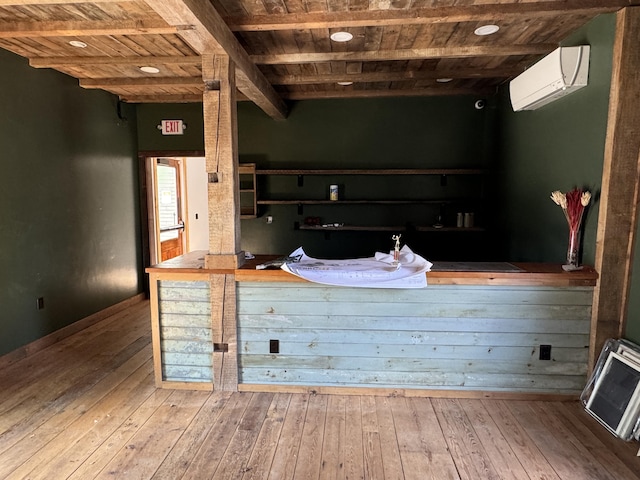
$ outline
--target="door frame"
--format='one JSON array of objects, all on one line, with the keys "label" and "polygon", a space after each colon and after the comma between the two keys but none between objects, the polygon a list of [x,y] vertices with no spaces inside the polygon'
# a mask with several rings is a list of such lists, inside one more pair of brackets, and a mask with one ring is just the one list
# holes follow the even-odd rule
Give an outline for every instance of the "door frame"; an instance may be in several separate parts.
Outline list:
[{"label": "door frame", "polygon": [[159,189],[159,183],[158,168],[162,165],[175,169],[177,218],[174,227],[181,224],[182,228],[178,230],[177,245],[179,245],[180,255],[186,253],[189,242],[188,230],[189,232],[187,205],[186,164],[186,157],[164,156],[156,157],[149,157],[149,163],[147,167],[152,169],[154,209],[153,215],[154,219],[156,262],[160,263],[164,255],[163,248],[163,242],[160,237],[162,233],[159,221],[155,221],[160,218]]},{"label": "door frame", "polygon": [[[177,158],[204,157],[206,153],[202,150],[164,150],[162,151],[142,151],[138,152],[138,168],[140,192],[140,210],[142,230],[141,232],[143,265],[145,269],[158,262],[156,260],[158,254],[157,247],[155,221],[155,197],[153,187],[153,165],[154,159],[161,157],[168,158]],[[145,274],[145,291],[149,294],[149,288],[147,276]]]}]

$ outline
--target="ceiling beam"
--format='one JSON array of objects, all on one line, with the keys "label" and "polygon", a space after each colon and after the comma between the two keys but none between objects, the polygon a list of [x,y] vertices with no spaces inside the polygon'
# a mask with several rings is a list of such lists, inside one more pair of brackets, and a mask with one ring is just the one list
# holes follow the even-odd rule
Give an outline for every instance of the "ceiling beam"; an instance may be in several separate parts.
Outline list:
[{"label": "ceiling beam", "polygon": [[200,103],[204,100],[201,94],[168,94],[166,95],[120,95],[120,100],[121,100],[127,103],[169,103],[173,104],[178,103]]},{"label": "ceiling beam", "polygon": [[[129,94],[120,94],[119,96],[120,100],[129,103],[203,103],[203,96],[200,94],[149,94],[145,95]],[[236,101],[248,101],[249,99],[239,92],[238,91]]]},{"label": "ceiling beam", "polygon": [[516,75],[522,72],[524,68],[514,67],[509,68],[489,69],[479,69],[440,71],[413,71],[391,72],[340,73],[332,74],[286,75],[267,75],[267,79],[273,84],[280,85],[312,84],[333,83],[340,81],[365,82],[387,82],[413,80],[434,80],[440,78],[508,78]]},{"label": "ceiling beam", "polygon": [[535,44],[533,45],[494,46],[436,47],[421,49],[411,49],[375,51],[328,52],[324,53],[298,53],[286,54],[254,55],[250,58],[257,64],[273,65],[286,64],[318,63],[336,61],[384,61],[424,59],[456,58],[489,56],[494,57],[521,55],[537,55],[546,54],[557,48],[557,44]]},{"label": "ceiling beam", "polygon": [[122,3],[123,0],[0,0],[0,6],[22,6],[45,5],[68,4],[72,3],[75,4],[98,3]]},{"label": "ceiling beam", "polygon": [[[350,81],[356,83],[389,82],[413,80],[435,80],[439,78],[509,78],[521,72],[521,68],[504,69],[475,69],[463,71],[436,71],[374,72],[347,74],[288,75],[267,75],[267,79],[274,85],[300,85],[323,84],[334,84],[339,81]],[[163,88],[170,87],[204,88],[202,77],[168,77],[158,78],[154,77],[126,78],[87,78],[79,80],[80,87],[91,89],[133,88],[152,87]]]},{"label": "ceiling beam", "polygon": [[491,88],[476,89],[468,88],[441,89],[429,87],[425,88],[406,90],[382,89],[373,90],[355,90],[348,88],[342,90],[315,92],[316,91],[280,93],[283,97],[289,100],[298,100],[340,98],[361,98],[384,97],[398,97],[454,95],[459,96],[467,95],[472,96],[486,96],[495,94],[495,89]]},{"label": "ceiling beam", "polygon": [[100,78],[96,79],[90,78],[80,79],[79,83],[81,87],[89,89],[102,89],[125,88],[152,87],[158,88],[175,87],[202,88],[204,91],[204,83],[201,77],[174,77],[166,78],[144,77],[142,78]]},{"label": "ceiling beam", "polygon": [[229,56],[236,66],[237,74],[238,88],[272,118],[282,120],[287,117],[287,107],[251,59],[210,2],[199,0],[145,0],[148,5],[168,23],[172,25],[193,25],[195,29],[181,32],[178,34],[200,54],[219,54],[223,53]]},{"label": "ceiling beam", "polygon": [[194,28],[189,25],[170,26],[163,21],[98,21],[76,22],[48,21],[39,21],[37,22],[14,22],[6,24],[0,27],[0,38],[58,37],[80,36],[123,35],[168,34],[174,34],[180,31]]},{"label": "ceiling beam", "polygon": [[561,2],[553,1],[525,3],[474,5],[447,7],[435,7],[416,9],[399,9],[306,13],[258,15],[243,17],[228,17],[224,19],[232,31],[257,31],[298,30],[353,27],[405,25],[413,24],[500,21],[508,21],[525,16],[533,20],[542,17],[559,17],[564,14],[594,16],[601,13],[613,12],[629,4],[624,0],[568,0]]},{"label": "ceiling beam", "polygon": [[100,65],[132,66],[152,65],[150,66],[165,65],[201,66],[203,59],[199,56],[144,56],[122,57],[94,56],[76,56],[72,57],[33,57],[29,59],[30,66],[36,68],[60,68],[87,65]]}]

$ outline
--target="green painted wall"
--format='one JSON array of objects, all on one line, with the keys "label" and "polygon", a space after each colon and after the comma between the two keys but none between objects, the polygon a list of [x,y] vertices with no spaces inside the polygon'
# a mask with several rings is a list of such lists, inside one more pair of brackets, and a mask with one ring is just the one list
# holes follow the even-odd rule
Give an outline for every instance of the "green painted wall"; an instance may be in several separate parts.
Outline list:
[{"label": "green painted wall", "polygon": [[[585,219],[583,245],[583,263],[594,265],[595,245],[603,160],[605,142],[615,25],[615,14],[599,16],[567,40],[564,45],[591,44],[591,54],[588,86],[569,96],[533,112],[512,112],[506,90],[502,91],[500,109],[500,157],[499,177],[502,223],[505,227],[500,237],[506,259],[525,261],[562,262],[566,256],[567,226],[561,211],[548,197],[551,192],[558,189],[565,192],[576,186],[589,188],[597,198],[592,204]],[[626,337],[640,344],[640,277],[636,274],[632,280]],[[640,255],[635,255],[633,272],[640,272]]]},{"label": "green painted wall", "polygon": [[[31,69],[25,59],[0,50],[0,136],[2,173],[0,181],[0,355],[6,353],[142,291],[141,235],[136,147],[135,108],[124,108],[123,113],[127,120],[118,119],[115,98],[103,92],[79,89],[76,80],[53,71]],[[38,297],[44,297],[45,309],[36,308]]]},{"label": "green painted wall", "polygon": [[[261,168],[393,168],[484,167],[493,159],[487,157],[484,131],[488,110],[475,110],[473,97],[453,98],[421,98],[322,100],[295,103],[286,122],[274,122],[251,104],[241,104],[239,112],[239,152],[241,162],[254,162]],[[330,258],[372,255],[377,250],[387,250],[392,247],[391,232],[334,232],[327,236],[321,232],[294,230],[294,222],[303,222],[306,216],[320,217],[322,223],[340,223],[362,225],[433,225],[440,213],[440,206],[415,205],[395,206],[376,205],[354,206],[331,205],[327,206],[305,206],[301,216],[295,206],[268,206],[261,208],[261,218],[242,222],[243,249],[258,253],[287,253],[302,245],[310,256]],[[449,177],[446,187],[441,186],[439,176],[393,177],[336,176],[304,177],[304,187],[297,187],[297,177],[262,178],[259,187],[265,197],[280,198],[328,198],[329,185],[338,183],[341,197],[346,199],[441,198],[481,195],[482,179]],[[460,234],[409,232],[403,233],[403,241],[428,258],[463,256],[467,258],[476,253],[464,245],[472,237]],[[456,210],[463,210],[462,206],[444,208],[444,223],[454,226]],[[476,210],[480,222],[479,205],[465,205],[465,210]],[[273,225],[265,222],[266,215],[273,216]]]},{"label": "green painted wall", "polygon": [[637,239],[640,234],[640,223],[636,235],[636,253],[634,256],[632,273],[633,272],[630,290],[630,299],[627,312],[628,312],[628,317],[626,328],[625,337],[640,345],[640,256],[637,252],[637,247],[640,243]]},{"label": "green painted wall", "polygon": [[[562,211],[549,197],[553,190],[568,191],[577,186],[587,188],[598,197],[600,190],[607,117],[615,20],[613,15],[598,17],[565,42],[566,45],[591,44],[591,54],[588,86],[566,97],[534,111],[512,112],[506,87],[502,93],[500,107],[501,140],[499,176],[502,196],[500,211],[505,229],[501,237],[506,257],[516,261],[532,261],[563,262],[566,255],[568,229]],[[596,199],[591,205],[584,220],[583,263],[593,264],[595,256],[595,239],[599,204]]]},{"label": "green painted wall", "polygon": [[[492,143],[485,133],[493,120],[491,109],[475,110],[473,97],[454,98],[414,98],[304,101],[294,103],[287,121],[274,121],[252,104],[244,102],[238,104],[239,156],[241,162],[254,162],[261,168],[403,168],[476,167],[489,166],[493,159],[489,152]],[[433,225],[440,213],[440,206],[411,205],[407,206],[307,206],[300,216],[295,206],[262,206],[259,219],[242,220],[242,248],[255,253],[287,253],[302,245],[309,255],[325,257],[371,256],[375,251],[392,248],[391,232],[335,232],[326,237],[322,232],[294,230],[295,221],[302,223],[307,216],[320,217],[323,223],[337,223],[375,225]],[[440,186],[440,177],[306,177],[302,188],[298,187],[296,177],[259,178],[259,190],[262,198],[327,198],[329,184],[339,183],[343,198],[374,199],[418,197],[437,198],[482,196],[483,179],[450,177],[446,187]],[[195,125],[194,116],[201,115],[201,105],[185,105],[172,110],[162,105],[140,105],[138,109],[140,147],[147,150],[202,149],[201,138],[162,137],[155,127],[163,118],[176,117]],[[428,257],[467,258],[480,255],[485,259],[490,256],[488,234],[430,234],[407,232],[402,237],[411,247]],[[475,210],[477,223],[485,222],[476,203],[444,208],[444,222],[450,225],[455,223],[456,210]],[[470,243],[480,242],[488,247],[469,249]],[[273,224],[267,224],[265,216],[273,216]]]}]

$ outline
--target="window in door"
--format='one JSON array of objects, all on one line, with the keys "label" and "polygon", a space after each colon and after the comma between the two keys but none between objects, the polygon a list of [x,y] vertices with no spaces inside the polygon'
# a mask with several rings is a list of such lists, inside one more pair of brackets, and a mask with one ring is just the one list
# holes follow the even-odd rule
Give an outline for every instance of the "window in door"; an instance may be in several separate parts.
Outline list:
[{"label": "window in door", "polygon": [[161,262],[184,254],[184,233],[185,227],[182,212],[181,177],[181,161],[177,159],[158,158],[156,165],[156,203],[159,235],[158,236]]}]

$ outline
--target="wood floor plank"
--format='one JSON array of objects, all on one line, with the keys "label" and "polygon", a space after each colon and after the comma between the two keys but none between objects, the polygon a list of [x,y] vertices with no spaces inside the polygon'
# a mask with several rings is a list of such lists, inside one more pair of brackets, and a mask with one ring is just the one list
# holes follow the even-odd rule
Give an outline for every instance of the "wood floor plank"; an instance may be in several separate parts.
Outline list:
[{"label": "wood floor plank", "polygon": [[574,474],[582,469],[589,472],[593,478],[611,480],[617,478],[606,461],[603,465],[597,458],[593,456],[583,442],[584,439],[578,437],[574,429],[560,420],[556,413],[545,408],[546,402],[531,402],[531,408],[537,416],[539,422],[545,425],[553,425],[553,430],[557,439],[563,446],[565,451],[565,455],[576,464],[580,465],[579,469],[574,470]]},{"label": "wood floor plank", "polygon": [[322,458],[322,447],[324,438],[324,434],[328,396],[326,395],[312,395],[309,399],[306,418],[304,423],[298,456],[298,460],[296,464],[294,478],[300,478],[317,479],[320,473]]},{"label": "wood floor plank", "polygon": [[565,478],[573,477],[583,479],[614,480],[614,478],[605,471],[595,462],[591,459],[585,448],[576,447],[576,442],[571,437],[572,433],[560,425],[550,422],[542,410],[533,402],[525,402],[511,402],[509,407],[529,436],[544,455],[547,460],[560,477]]},{"label": "wood floor plank", "polygon": [[[121,326],[121,334],[111,337],[121,345],[127,343],[129,339],[125,335],[141,336],[148,334],[150,316],[147,302],[143,302],[129,308],[118,315],[110,317],[55,344],[6,367],[0,370],[0,414],[6,410],[5,401],[20,403],[22,399],[17,393],[24,394],[29,390],[24,387],[33,387],[32,377],[45,378],[64,377],[64,373],[69,374],[65,367],[72,361],[81,358],[84,362],[93,355],[105,355],[108,342],[110,336],[106,333],[109,329],[114,330],[113,325]],[[121,349],[114,343],[110,350],[114,355]]]},{"label": "wood floor plank", "polygon": [[151,478],[191,421],[202,407],[209,394],[204,392],[174,391],[127,443],[100,473],[95,479],[108,479],[116,477],[129,478]]},{"label": "wood floor plank", "polygon": [[211,394],[200,410],[186,429],[153,476],[153,480],[175,480],[183,477],[194,457],[222,413],[226,404],[231,396],[231,392],[216,392]]},{"label": "wood floor plank", "polygon": [[[73,473],[77,466],[101,444],[108,436],[112,434],[141,403],[154,392],[151,362],[148,358],[145,364],[129,375],[107,394],[92,405],[89,397],[86,404],[71,406],[67,412],[76,412],[77,418],[67,425],[58,425],[50,428],[47,422],[35,431],[35,435],[43,437],[47,434],[38,435],[38,431],[48,429],[52,432],[59,432],[16,470],[6,479],[16,479],[28,478],[32,480],[40,479],[48,480],[51,471],[56,471],[61,478],[65,478]],[[58,415],[54,418],[58,420],[63,415]]]},{"label": "wood floor plank", "polygon": [[253,395],[250,401],[239,425],[228,446],[224,456],[218,466],[212,478],[215,480],[238,479],[242,477],[247,471],[251,452],[265,419],[273,398],[273,394],[269,393],[258,393]]},{"label": "wood floor plank", "polygon": [[[77,351],[69,358],[54,358],[48,362],[58,367],[53,371],[44,374],[49,383],[48,388],[44,389],[32,382],[28,385],[16,391],[9,389],[4,390],[0,396],[0,432],[9,424],[14,424],[21,419],[34,420],[33,415],[39,413],[43,404],[49,405],[53,402],[60,404],[70,400],[71,396],[79,397],[96,382],[130,358],[131,354],[148,346],[149,339],[137,332],[131,334],[125,337],[114,332],[111,338],[105,336],[103,346],[97,349],[95,344],[90,344]],[[115,353],[111,355],[101,354],[101,348],[105,348]],[[76,363],[75,368],[70,371],[64,367],[71,362]],[[82,358],[82,362],[78,362],[78,358]],[[40,378],[39,374],[32,374]]]},{"label": "wood floor plank", "polygon": [[460,405],[457,399],[441,399],[435,398],[430,401],[436,413],[446,441],[461,478],[467,480],[474,480],[480,478],[488,480],[496,480],[500,477],[495,470],[489,457],[465,412]]},{"label": "wood floor plank", "polygon": [[460,479],[454,462],[448,451],[446,442],[429,398],[406,398],[400,397],[390,399],[402,462],[405,479],[423,480],[427,479],[438,480]]},{"label": "wood floor plank", "polygon": [[612,475],[616,478],[621,479],[636,479],[640,478],[640,460],[636,456],[635,463],[631,469],[622,459],[617,456],[615,452],[606,448],[605,443],[597,436],[582,422],[575,416],[574,412],[566,406],[566,402],[558,402],[540,403],[536,404],[545,411],[547,418],[552,418],[574,434],[574,438],[588,451],[590,456]]},{"label": "wood floor plank", "polygon": [[284,422],[291,399],[291,394],[276,394],[273,399],[259,433],[254,446],[244,474],[241,480],[262,480],[268,478],[275,453],[281,434]]},{"label": "wood floor plank", "polygon": [[508,407],[508,402],[499,400],[482,400],[481,402],[503,435],[509,439],[509,444],[514,453],[530,478],[545,480],[561,480],[555,471],[521,425]]},{"label": "wood floor plank", "polygon": [[363,478],[364,464],[364,453],[362,427],[362,421],[361,398],[357,396],[349,396],[346,400],[346,429],[345,442],[344,465],[344,474],[346,479],[359,478]]},{"label": "wood floor plank", "polygon": [[271,470],[269,473],[268,480],[289,480],[294,478],[295,467],[297,462],[302,434],[307,412],[309,396],[305,394],[292,396],[283,425],[280,439],[273,460]]},{"label": "wood floor plank", "polygon": [[[102,419],[97,418],[96,426],[70,444],[64,454],[40,468],[33,471],[29,477],[33,480],[49,480],[52,472],[57,472],[61,478],[70,477],[82,463],[98,449],[104,446],[105,442],[130,415],[134,411],[141,406],[139,404],[155,393],[154,382],[152,373],[148,373],[146,377],[134,388],[129,391],[125,389],[117,392],[114,397],[115,404],[111,410],[105,409]],[[129,398],[123,399],[122,394],[130,394]]]},{"label": "wood floor plank", "polygon": [[472,427],[475,432],[480,443],[490,459],[499,477],[515,480],[529,480],[529,477],[511,448],[509,442],[505,437],[482,404],[480,400],[461,399],[458,401],[470,422]]},{"label": "wood floor plank", "polygon": [[241,393],[236,395],[232,395],[225,404],[222,411],[200,448],[197,452],[182,478],[185,480],[189,479],[200,480],[211,478],[214,474],[223,458],[250,401],[253,395],[250,393]]},{"label": "wood floor plank", "polygon": [[318,478],[324,480],[336,480],[344,477],[345,455],[346,419],[346,397],[341,395],[332,395],[328,397],[327,413],[325,423],[324,441],[322,448],[322,457],[320,473]]},{"label": "wood floor plank", "polygon": [[[99,375],[104,373],[104,366],[126,357],[125,347],[131,349],[135,343],[138,350],[147,346],[149,337],[149,328],[138,320],[133,323],[129,332],[107,332],[87,342],[70,343],[66,348],[55,345],[35,355],[39,358],[39,362],[30,357],[22,362],[12,365],[10,369],[16,369],[11,373],[3,373],[4,381],[0,389],[0,420],[4,421],[7,414],[18,407],[28,415],[27,406],[38,406],[43,401],[50,401],[62,395],[65,389],[89,375]],[[39,388],[32,379],[47,378],[50,384],[48,389]],[[73,370],[68,369],[69,364],[76,364]]]},{"label": "wood floor plank", "polygon": [[404,474],[399,450],[395,424],[388,398],[384,397],[375,397],[376,409],[378,424],[378,429],[380,436],[380,442],[383,447],[381,452],[383,468],[383,474],[382,478],[386,480],[404,480]]},{"label": "wood floor plank", "polygon": [[640,478],[640,459],[638,450],[639,446],[638,442],[630,442],[622,441],[611,434],[607,431],[592,417],[587,413],[579,402],[563,403],[560,406],[563,412],[569,412],[573,413],[574,418],[579,421],[605,446],[606,450],[613,454],[619,459]]},{"label": "wood floor plank", "polygon": [[375,398],[366,396],[361,398],[363,441],[363,447],[364,453],[363,457],[364,465],[364,479],[371,479],[384,478],[384,469],[382,461],[382,448],[380,439],[379,426]]},{"label": "wood floor plank", "polygon": [[160,390],[156,389],[135,411],[135,412],[126,419],[115,432],[106,439],[101,446],[94,451],[74,472],[67,480],[83,480],[96,478],[111,460],[117,455],[119,451],[127,446],[132,438],[153,414],[167,399],[173,392],[169,390]]},{"label": "wood floor plank", "polygon": [[[0,475],[5,475],[19,468],[16,478],[35,467],[35,461],[39,463],[40,458],[33,460],[33,456],[43,451],[49,451],[59,446],[50,444],[75,421],[82,417],[87,410],[120,384],[124,380],[148,360],[150,352],[147,345],[147,351],[143,350],[113,372],[93,385],[91,390],[87,385],[78,386],[76,390],[70,386],[64,395],[42,406],[29,417],[14,424],[12,428],[0,437],[0,443],[3,447],[3,453],[7,460],[0,465]],[[87,379],[85,384],[91,384],[93,380]]]}]

